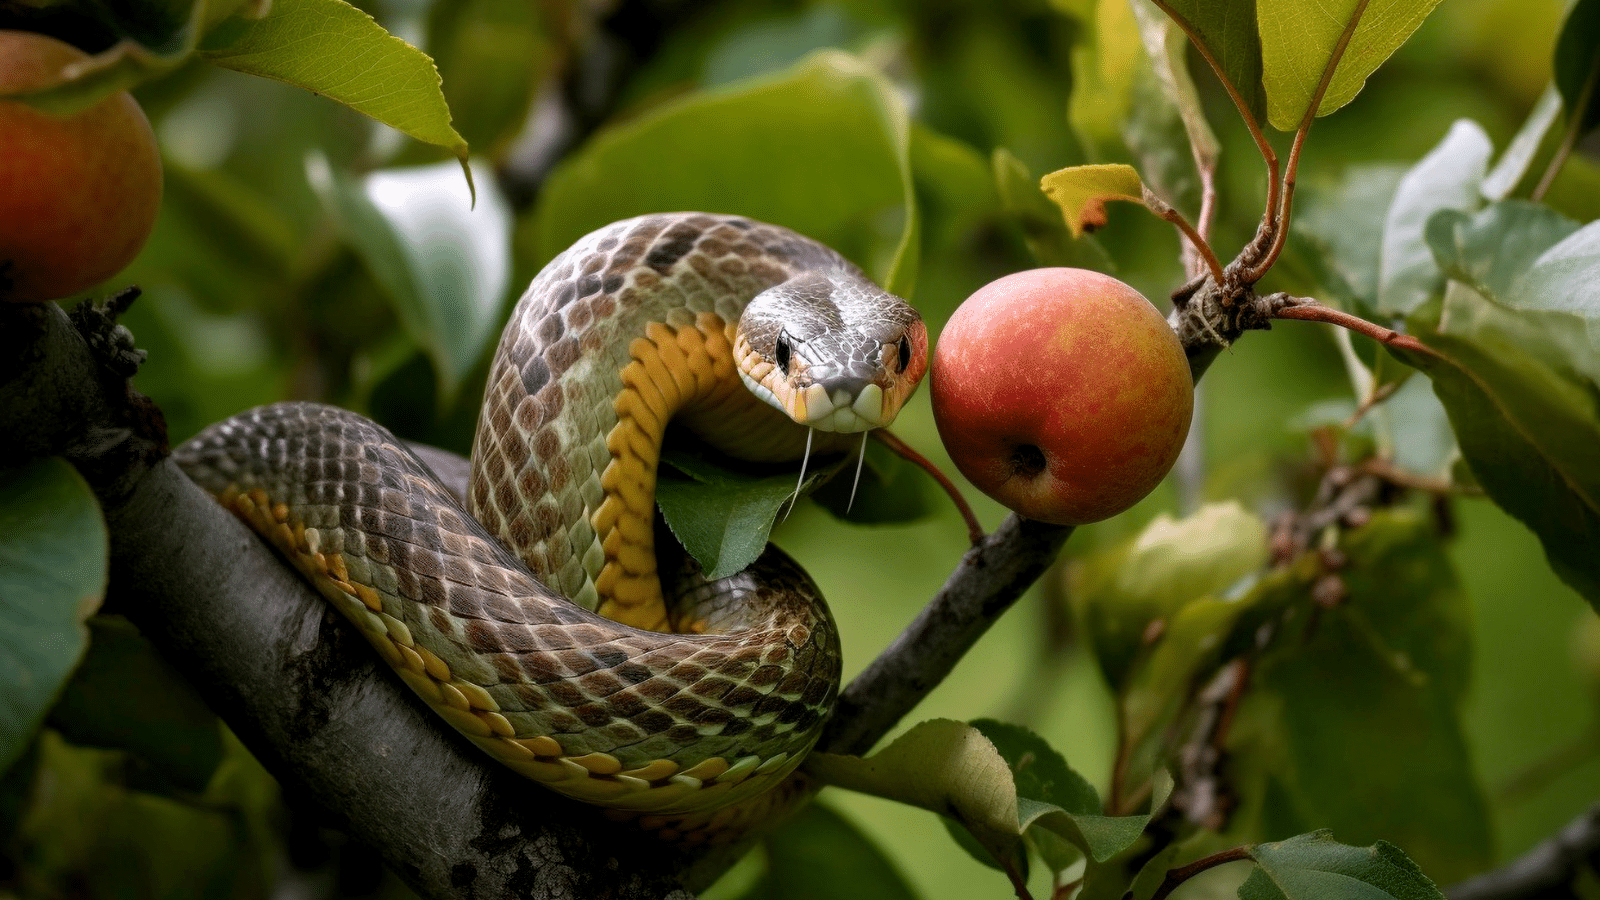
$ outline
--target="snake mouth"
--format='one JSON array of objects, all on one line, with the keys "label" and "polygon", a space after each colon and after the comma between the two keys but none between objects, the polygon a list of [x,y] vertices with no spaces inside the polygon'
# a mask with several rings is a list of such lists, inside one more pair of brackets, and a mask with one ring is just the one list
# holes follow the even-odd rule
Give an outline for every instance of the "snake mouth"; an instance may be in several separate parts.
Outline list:
[{"label": "snake mouth", "polygon": [[827,385],[818,383],[794,393],[795,407],[789,412],[795,420],[819,431],[855,433],[889,425],[894,414],[886,414],[886,392],[876,383],[869,383],[853,391],[847,388],[829,389]]},{"label": "snake mouth", "polygon": [[891,385],[888,391],[875,381],[830,387],[828,383],[814,383],[801,387],[781,378],[756,379],[742,370],[739,374],[749,389],[771,405],[783,411],[796,423],[818,431],[845,433],[863,432],[891,424],[899,410],[902,398],[895,395],[895,386]]}]

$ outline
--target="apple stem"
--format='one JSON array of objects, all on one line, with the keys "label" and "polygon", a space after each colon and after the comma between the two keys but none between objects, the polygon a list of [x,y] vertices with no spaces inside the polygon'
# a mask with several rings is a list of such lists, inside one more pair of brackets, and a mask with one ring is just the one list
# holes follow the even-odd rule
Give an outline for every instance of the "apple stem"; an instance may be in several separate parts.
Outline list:
[{"label": "apple stem", "polygon": [[970,506],[955,484],[935,465],[886,428],[872,430],[871,435],[893,452],[923,469],[935,479],[951,499],[962,517],[968,529],[970,542],[974,545],[981,543],[987,534]]},{"label": "apple stem", "polygon": [[1293,297],[1286,294],[1275,294],[1263,298],[1269,309],[1269,318],[1320,322],[1345,328],[1373,339],[1384,345],[1437,358],[1442,358],[1440,354],[1415,338],[1343,311],[1326,306],[1311,298]]}]

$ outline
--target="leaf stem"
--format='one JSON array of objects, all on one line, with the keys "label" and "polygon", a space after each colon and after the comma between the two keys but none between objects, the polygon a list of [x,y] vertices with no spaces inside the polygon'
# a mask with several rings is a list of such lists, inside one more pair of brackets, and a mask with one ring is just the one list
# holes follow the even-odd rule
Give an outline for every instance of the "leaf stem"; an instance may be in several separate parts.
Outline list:
[{"label": "leaf stem", "polygon": [[1152,213],[1176,226],[1203,261],[1216,284],[1223,284],[1223,268],[1209,243],[1195,227],[1176,209],[1156,195],[1147,187],[1142,186],[1144,204]]},{"label": "leaf stem", "polygon": [[869,432],[872,436],[896,454],[920,467],[933,477],[951,499],[962,517],[968,530],[970,543],[976,545],[982,542],[986,533],[974,512],[956,485],[934,464],[886,428],[879,428]]},{"label": "leaf stem", "polygon": [[1206,870],[1226,863],[1251,859],[1250,847],[1245,846],[1237,846],[1203,858],[1184,866],[1169,870],[1149,900],[1163,900],[1185,881]]},{"label": "leaf stem", "polygon": [[1371,322],[1349,313],[1326,306],[1311,298],[1293,297],[1283,294],[1274,294],[1262,299],[1272,307],[1269,314],[1270,318],[1318,322],[1339,326],[1371,338],[1385,345],[1438,358],[1443,358],[1439,353],[1413,337]]},{"label": "leaf stem", "polygon": [[1276,219],[1272,243],[1264,257],[1242,275],[1245,281],[1252,284],[1260,280],[1275,263],[1286,243],[1292,214],[1292,202],[1299,163],[1306,138],[1333,77],[1368,5],[1369,0],[1359,0],[1331,53],[1301,121],[1296,130],[1283,176],[1282,190],[1275,209],[1269,196],[1268,211]]},{"label": "leaf stem", "polygon": [[[1256,118],[1236,86],[1231,81],[1216,58],[1202,40],[1194,25],[1173,8],[1166,0],[1151,1],[1181,29],[1217,77],[1240,114],[1258,149],[1268,169],[1268,198],[1266,206],[1270,212],[1278,206],[1279,177],[1279,160]],[[1203,211],[1201,221],[1207,220]]]}]

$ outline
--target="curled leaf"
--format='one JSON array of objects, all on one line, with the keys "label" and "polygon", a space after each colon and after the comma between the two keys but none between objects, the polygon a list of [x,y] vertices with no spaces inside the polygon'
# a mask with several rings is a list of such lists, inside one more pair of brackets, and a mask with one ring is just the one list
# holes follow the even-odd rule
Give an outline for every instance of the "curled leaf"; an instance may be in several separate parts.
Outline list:
[{"label": "curled leaf", "polygon": [[1041,181],[1041,188],[1060,207],[1066,222],[1075,238],[1105,225],[1108,219],[1105,203],[1109,201],[1124,201],[1145,205],[1145,189],[1137,171],[1130,166],[1121,164],[1100,164],[1065,168],[1044,176]]}]

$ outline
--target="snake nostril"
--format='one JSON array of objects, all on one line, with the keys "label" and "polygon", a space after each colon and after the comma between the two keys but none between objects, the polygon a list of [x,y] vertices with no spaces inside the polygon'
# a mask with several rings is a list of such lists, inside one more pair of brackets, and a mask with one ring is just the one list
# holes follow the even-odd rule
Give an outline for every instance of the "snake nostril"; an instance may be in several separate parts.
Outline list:
[{"label": "snake nostril", "polygon": [[819,382],[838,406],[848,406],[853,403],[868,386],[875,383],[873,377],[850,375],[840,375],[821,379]]}]

